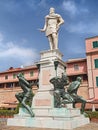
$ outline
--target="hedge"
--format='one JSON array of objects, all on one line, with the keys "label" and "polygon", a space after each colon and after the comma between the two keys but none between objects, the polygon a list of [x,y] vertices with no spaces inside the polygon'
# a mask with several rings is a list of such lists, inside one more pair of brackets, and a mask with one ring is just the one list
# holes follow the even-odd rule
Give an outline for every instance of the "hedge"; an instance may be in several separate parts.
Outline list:
[{"label": "hedge", "polygon": [[9,110],[4,108],[0,109],[0,117],[13,117],[15,115],[13,114],[18,114],[19,113],[19,109],[20,103],[16,108],[15,110]]},{"label": "hedge", "polygon": [[95,112],[90,111],[86,111],[87,114],[90,119],[93,118],[97,118],[98,120],[98,111],[93,111]]}]

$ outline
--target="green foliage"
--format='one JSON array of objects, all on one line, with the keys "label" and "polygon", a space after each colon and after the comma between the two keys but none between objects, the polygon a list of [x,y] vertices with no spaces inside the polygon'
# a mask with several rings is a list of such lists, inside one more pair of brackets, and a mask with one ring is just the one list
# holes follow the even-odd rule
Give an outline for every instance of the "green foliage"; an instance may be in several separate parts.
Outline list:
[{"label": "green foliage", "polygon": [[90,111],[86,111],[86,113],[87,113],[89,118],[91,119],[92,118],[97,118],[98,120],[98,111],[93,111],[95,112]]},{"label": "green foliage", "polygon": [[2,117],[3,116],[7,117],[8,116],[13,116],[15,112],[16,111],[12,110],[0,109],[0,116]]},{"label": "green foliage", "polygon": [[18,114],[19,112],[19,108],[21,107],[21,103],[19,103],[14,111],[14,114]]},{"label": "green foliage", "polygon": [[4,116],[2,117],[9,117],[7,116],[12,117],[15,115],[13,114],[18,114],[19,112],[19,107],[21,107],[21,104],[18,104],[15,110],[9,110],[4,108],[0,109],[0,117]]}]

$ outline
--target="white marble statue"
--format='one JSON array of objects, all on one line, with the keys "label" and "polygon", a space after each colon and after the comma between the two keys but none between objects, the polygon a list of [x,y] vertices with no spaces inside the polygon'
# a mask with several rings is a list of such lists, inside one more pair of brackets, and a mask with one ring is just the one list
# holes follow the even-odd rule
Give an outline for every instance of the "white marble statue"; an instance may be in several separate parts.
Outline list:
[{"label": "white marble statue", "polygon": [[47,37],[48,37],[49,42],[50,46],[50,50],[57,49],[58,49],[58,32],[61,24],[65,23],[64,22],[63,18],[58,14],[55,13],[55,9],[54,8],[50,8],[50,12],[49,15],[46,15],[45,20],[45,24],[43,29],[40,29],[41,32],[45,32]]}]

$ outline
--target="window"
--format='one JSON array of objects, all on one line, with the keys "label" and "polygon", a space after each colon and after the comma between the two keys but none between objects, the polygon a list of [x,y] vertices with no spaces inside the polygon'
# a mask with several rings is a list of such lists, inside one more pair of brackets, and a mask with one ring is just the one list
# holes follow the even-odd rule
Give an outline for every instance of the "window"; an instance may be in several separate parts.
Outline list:
[{"label": "window", "polygon": [[96,59],[94,60],[95,66],[95,68],[98,68],[98,59]]},{"label": "window", "polygon": [[98,88],[98,77],[96,77],[96,85]]},{"label": "window", "polygon": [[6,86],[6,88],[13,88],[13,83],[7,83]]},{"label": "window", "polygon": [[98,48],[98,41],[94,41],[93,44],[93,48]]},{"label": "window", "polygon": [[0,88],[4,88],[4,84],[0,84]]},{"label": "window", "polygon": [[79,70],[79,68],[78,64],[75,64],[74,66],[74,70]]},{"label": "window", "polygon": [[17,76],[17,74],[13,74],[13,78],[14,80]]},{"label": "window", "polygon": [[5,79],[8,79],[8,75],[5,75]]},{"label": "window", "polygon": [[15,83],[14,84],[15,87],[20,87],[19,82],[17,82]]},{"label": "window", "polygon": [[34,72],[32,70],[30,73],[30,76],[33,76],[34,74]]}]

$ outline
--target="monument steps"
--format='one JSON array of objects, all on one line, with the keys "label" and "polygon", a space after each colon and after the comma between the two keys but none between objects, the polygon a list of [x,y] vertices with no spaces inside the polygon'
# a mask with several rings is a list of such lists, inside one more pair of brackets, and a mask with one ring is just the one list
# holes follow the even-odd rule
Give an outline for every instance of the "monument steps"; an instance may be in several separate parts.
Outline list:
[{"label": "monument steps", "polygon": [[89,123],[89,119],[84,117],[85,116],[81,114],[79,109],[75,108],[71,109],[73,108],[68,109],[66,108],[59,108],[47,109],[48,113],[48,115],[44,115],[46,113],[40,113],[43,114],[43,117],[42,115],[38,116],[37,116],[35,112],[35,117],[30,117],[30,116],[26,109],[24,108],[20,108],[19,113],[20,114],[15,115],[14,118],[12,118],[8,119],[7,124],[9,126],[23,126],[28,127],[45,128],[57,128],[63,130],[63,129],[67,130],[65,129],[70,129],[78,127],[82,125],[84,125],[88,123]]}]

